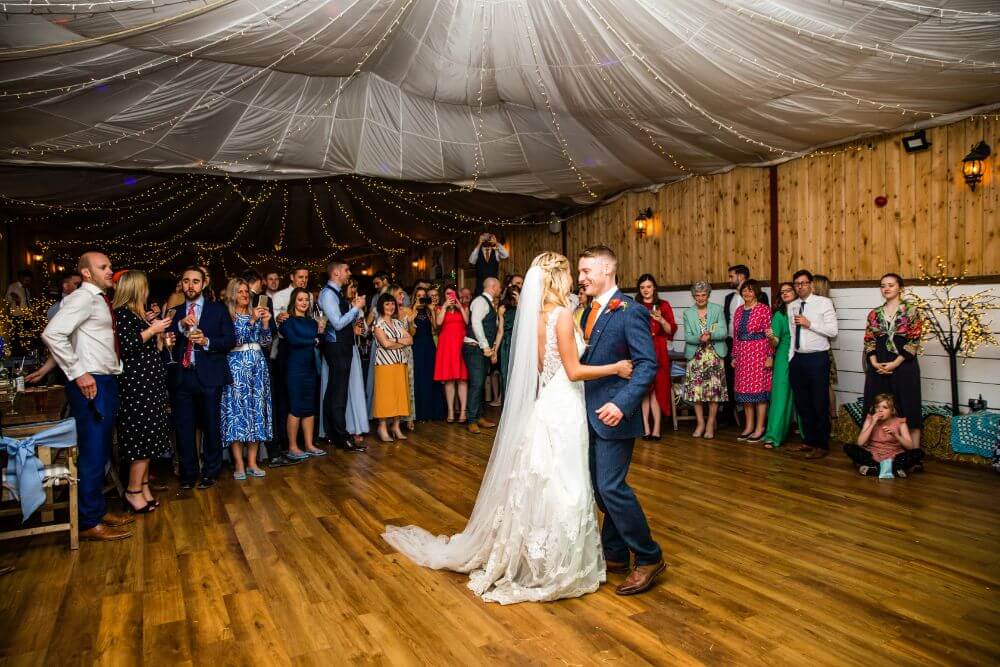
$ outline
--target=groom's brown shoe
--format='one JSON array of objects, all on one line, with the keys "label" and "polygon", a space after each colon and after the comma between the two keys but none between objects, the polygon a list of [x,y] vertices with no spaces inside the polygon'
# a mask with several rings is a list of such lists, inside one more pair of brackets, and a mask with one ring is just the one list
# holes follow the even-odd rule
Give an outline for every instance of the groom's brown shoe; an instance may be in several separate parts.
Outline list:
[{"label": "groom's brown shoe", "polygon": [[484,418],[480,418],[477,422],[478,426],[482,428],[492,428],[496,427],[496,423],[490,420]]},{"label": "groom's brown shoe", "polygon": [[662,561],[649,565],[637,565],[629,576],[616,590],[616,594],[623,596],[633,595],[645,592],[653,586],[657,577],[667,570],[666,562]]}]

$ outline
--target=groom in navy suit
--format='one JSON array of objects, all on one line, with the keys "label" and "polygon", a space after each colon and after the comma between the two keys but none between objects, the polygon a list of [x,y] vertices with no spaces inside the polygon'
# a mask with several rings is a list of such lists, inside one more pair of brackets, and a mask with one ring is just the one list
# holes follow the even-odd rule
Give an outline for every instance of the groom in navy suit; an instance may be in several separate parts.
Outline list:
[{"label": "groom in navy suit", "polygon": [[[579,256],[579,282],[591,300],[582,315],[581,324],[588,345],[581,362],[588,365],[604,365],[630,358],[634,366],[631,380],[610,376],[585,382],[585,390],[590,436],[590,467],[596,502],[605,515],[602,531],[602,541],[608,572],[629,573],[625,581],[615,590],[618,595],[634,595],[648,590],[666,569],[660,547],[652,538],[644,512],[626,479],[636,438],[645,432],[639,411],[643,397],[647,395],[657,371],[657,361],[649,332],[649,312],[619,290],[616,283],[617,258],[608,246],[592,246]],[[635,555],[635,567],[629,571],[630,553]]]}]

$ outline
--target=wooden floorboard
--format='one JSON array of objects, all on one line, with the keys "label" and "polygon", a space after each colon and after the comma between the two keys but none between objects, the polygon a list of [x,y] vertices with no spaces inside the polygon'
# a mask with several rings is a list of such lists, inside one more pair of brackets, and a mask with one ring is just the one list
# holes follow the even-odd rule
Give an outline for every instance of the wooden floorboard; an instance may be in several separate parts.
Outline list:
[{"label": "wooden floorboard", "polygon": [[843,454],[816,462],[738,442],[723,431],[715,441],[694,440],[684,433],[637,446],[630,476],[671,567],[659,587],[642,597],[618,598],[612,591],[620,576],[591,596],[548,604],[486,605],[468,592],[463,575],[420,569],[394,553],[378,536],[385,522],[417,523],[440,533],[459,531],[472,507],[492,440],[445,424],[421,424],[406,444],[373,445],[367,454],[335,453],[293,468],[270,470],[265,480],[224,481],[207,492],[168,490],[157,513],[138,518],[136,538],[117,544],[84,543],[75,554],[57,534],[3,543],[0,563],[16,564],[16,572],[0,579],[0,662],[19,665],[125,664],[130,665],[313,665],[354,664],[429,665],[763,664],[772,665],[984,665],[1000,663],[1000,521],[998,476],[986,470],[934,462],[915,478],[884,481],[856,476]]}]

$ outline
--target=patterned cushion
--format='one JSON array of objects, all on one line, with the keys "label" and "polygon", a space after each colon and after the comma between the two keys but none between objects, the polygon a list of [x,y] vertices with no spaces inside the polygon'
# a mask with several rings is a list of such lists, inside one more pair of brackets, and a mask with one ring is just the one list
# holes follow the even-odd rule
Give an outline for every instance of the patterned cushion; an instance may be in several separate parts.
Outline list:
[{"label": "patterned cushion", "polygon": [[954,453],[967,454],[974,454],[988,458],[993,457],[996,444],[1000,436],[1000,413],[985,411],[967,415],[960,415],[952,417],[951,433],[951,446]]}]

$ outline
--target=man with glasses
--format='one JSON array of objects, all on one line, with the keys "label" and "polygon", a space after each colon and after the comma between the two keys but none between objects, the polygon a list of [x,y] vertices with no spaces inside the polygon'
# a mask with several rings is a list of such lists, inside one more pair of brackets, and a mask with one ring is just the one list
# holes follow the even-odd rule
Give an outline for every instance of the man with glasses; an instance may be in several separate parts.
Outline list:
[{"label": "man with glasses", "polygon": [[813,276],[808,270],[798,270],[793,277],[793,285],[798,298],[787,306],[792,344],[789,353],[789,378],[796,410],[801,420],[803,445],[794,451],[807,452],[806,458],[819,459],[828,455],[831,424],[829,392],[830,380],[830,340],[838,335],[838,321],[832,301],[828,298],[814,294],[812,290]]}]

